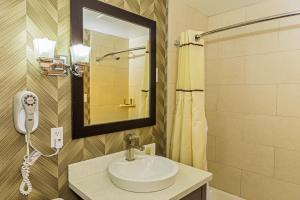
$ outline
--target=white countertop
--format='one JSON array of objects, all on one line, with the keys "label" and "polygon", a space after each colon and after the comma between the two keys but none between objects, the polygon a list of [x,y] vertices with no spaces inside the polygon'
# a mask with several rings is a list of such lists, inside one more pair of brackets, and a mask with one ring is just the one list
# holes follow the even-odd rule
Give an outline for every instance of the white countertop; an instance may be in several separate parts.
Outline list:
[{"label": "white countertop", "polygon": [[86,200],[157,200],[178,200],[209,182],[212,178],[212,174],[183,164],[178,163],[179,171],[177,175],[175,184],[168,188],[161,191],[146,193],[136,193],[123,190],[115,186],[110,180],[107,170],[108,164],[115,159],[124,156],[124,152],[117,153],[92,159],[69,165],[69,187],[82,198]]}]

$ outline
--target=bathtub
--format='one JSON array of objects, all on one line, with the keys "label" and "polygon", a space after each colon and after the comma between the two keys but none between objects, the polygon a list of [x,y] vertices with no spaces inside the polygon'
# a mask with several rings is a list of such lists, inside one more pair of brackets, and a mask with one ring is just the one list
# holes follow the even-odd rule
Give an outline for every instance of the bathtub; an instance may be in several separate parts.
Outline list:
[{"label": "bathtub", "polygon": [[212,187],[209,187],[208,196],[208,200],[245,200],[245,199],[238,197],[228,193],[222,191]]}]

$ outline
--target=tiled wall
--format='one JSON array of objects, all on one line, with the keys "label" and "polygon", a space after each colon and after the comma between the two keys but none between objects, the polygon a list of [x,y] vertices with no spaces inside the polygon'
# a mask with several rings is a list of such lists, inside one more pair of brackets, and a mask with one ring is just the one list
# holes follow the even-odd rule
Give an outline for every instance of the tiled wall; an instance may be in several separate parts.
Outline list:
[{"label": "tiled wall", "polygon": [[[206,107],[209,126],[208,149],[209,170],[214,173],[212,185],[227,192],[244,197],[248,200],[298,200],[300,196],[300,54],[300,16],[266,22],[217,34],[207,38],[206,53],[207,103]],[[268,0],[257,4],[215,16],[209,18],[209,30],[227,25],[257,18],[300,9],[300,0]]]},{"label": "tiled wall", "polygon": [[189,29],[202,31],[206,31],[207,27],[208,17],[202,14],[197,10],[189,6],[183,1],[173,0],[169,0],[168,27],[168,50],[167,85],[167,147],[169,147],[169,141],[171,133],[174,115],[175,113],[175,96],[177,73],[177,65],[178,49],[174,45],[175,40],[179,39],[180,33]]},{"label": "tiled wall", "polygon": [[[91,124],[106,123],[114,121],[122,121],[128,119],[128,110],[120,107],[125,98],[128,102],[128,95],[129,91],[128,87],[129,81],[129,64],[128,59],[122,59],[116,60],[110,57],[98,62],[95,59],[91,60],[90,77],[90,114]],[[91,57],[94,58],[102,56],[109,53],[127,49],[129,48],[129,41],[128,39],[92,31],[90,32],[91,47]],[[123,54],[122,57],[127,56]]]}]

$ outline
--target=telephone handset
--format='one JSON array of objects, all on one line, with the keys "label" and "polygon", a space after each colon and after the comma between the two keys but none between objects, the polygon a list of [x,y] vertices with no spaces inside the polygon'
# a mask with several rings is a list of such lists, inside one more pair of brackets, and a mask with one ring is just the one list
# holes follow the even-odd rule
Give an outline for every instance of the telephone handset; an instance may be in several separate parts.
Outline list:
[{"label": "telephone handset", "polygon": [[31,133],[35,131],[38,127],[39,114],[38,113],[38,97],[33,92],[27,91],[21,91],[16,94],[14,100],[14,121],[15,127],[17,131],[23,134],[25,134],[29,132]]}]

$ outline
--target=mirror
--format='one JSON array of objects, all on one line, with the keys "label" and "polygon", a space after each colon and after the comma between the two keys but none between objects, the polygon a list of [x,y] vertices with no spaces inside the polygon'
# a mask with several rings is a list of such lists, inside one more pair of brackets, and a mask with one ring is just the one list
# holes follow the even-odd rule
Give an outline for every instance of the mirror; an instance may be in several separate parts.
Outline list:
[{"label": "mirror", "polygon": [[117,131],[130,129],[153,125],[155,124],[155,75],[156,71],[155,62],[156,25],[154,21],[112,6],[96,0],[74,0],[80,4],[72,6],[72,43],[80,43],[91,47],[91,52],[90,63],[84,70],[84,74],[82,78],[72,77],[72,112],[73,138],[83,137]]},{"label": "mirror", "polygon": [[85,126],[96,124],[100,124],[117,121],[124,121],[132,119],[146,118],[149,117],[149,100],[148,96],[149,86],[149,28],[138,25],[98,12],[84,8],[83,11],[83,44],[91,47],[91,60],[89,68],[84,72],[84,102],[85,106],[84,113],[85,118],[84,121]]}]

